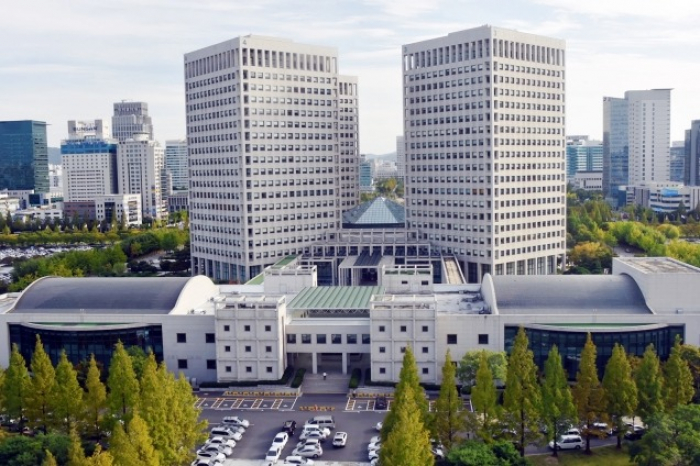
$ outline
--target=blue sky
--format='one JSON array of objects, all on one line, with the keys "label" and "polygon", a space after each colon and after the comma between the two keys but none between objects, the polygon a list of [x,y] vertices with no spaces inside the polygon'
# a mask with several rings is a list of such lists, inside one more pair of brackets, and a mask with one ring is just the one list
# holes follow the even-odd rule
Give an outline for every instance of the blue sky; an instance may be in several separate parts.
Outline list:
[{"label": "blue sky", "polygon": [[401,45],[485,24],[556,37],[567,41],[567,133],[602,137],[602,96],[623,96],[625,89],[672,88],[671,140],[681,140],[692,119],[700,119],[700,32],[700,2],[687,0],[503,0],[499,1],[443,0],[115,0],[93,1],[23,0],[3,3],[0,18],[0,120],[31,119],[49,121],[49,143],[55,147],[66,134],[66,120],[110,117],[112,103],[123,99],[148,101],[158,141],[185,137],[183,53],[249,33],[282,37],[300,42],[338,47],[341,73],[359,76],[361,145],[362,153],[384,153],[394,151],[396,134],[402,134]]}]

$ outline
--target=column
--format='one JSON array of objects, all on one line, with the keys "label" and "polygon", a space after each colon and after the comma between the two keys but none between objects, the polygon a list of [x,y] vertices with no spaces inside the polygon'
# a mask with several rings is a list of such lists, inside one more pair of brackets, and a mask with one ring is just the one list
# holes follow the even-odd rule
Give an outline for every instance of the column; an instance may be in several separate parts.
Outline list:
[{"label": "column", "polygon": [[342,352],[342,372],[345,376],[347,374],[348,370],[348,353],[344,352]]},{"label": "column", "polygon": [[318,370],[317,365],[317,354],[318,353],[314,352],[312,354],[312,372],[313,374],[317,374]]}]

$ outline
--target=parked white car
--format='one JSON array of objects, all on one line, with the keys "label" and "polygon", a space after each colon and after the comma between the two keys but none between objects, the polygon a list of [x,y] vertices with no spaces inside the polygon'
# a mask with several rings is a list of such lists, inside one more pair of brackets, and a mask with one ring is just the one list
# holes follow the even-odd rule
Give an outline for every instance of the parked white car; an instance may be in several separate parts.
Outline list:
[{"label": "parked white car", "polygon": [[314,465],[314,461],[308,458],[300,456],[296,456],[292,455],[293,456],[288,456],[285,460],[284,465],[291,465],[310,466]]},{"label": "parked white car", "polygon": [[300,440],[313,439],[317,439],[320,441],[325,441],[328,435],[321,431],[317,430],[304,430],[300,436]]},{"label": "parked white car", "polygon": [[299,442],[298,443],[295,448],[301,448],[308,445],[315,446],[321,446],[320,444],[320,440],[316,438],[308,438],[310,439],[306,439]]},{"label": "parked white car", "polygon": [[265,461],[270,462],[274,464],[278,461],[280,457],[283,449],[278,446],[271,446],[267,453],[265,457]]},{"label": "parked white car", "polygon": [[205,444],[201,449],[196,452],[200,457],[202,452],[222,453],[227,457],[231,456],[233,452],[233,449],[227,446],[214,444]]},{"label": "parked white car", "polygon": [[276,434],[272,442],[272,447],[278,446],[283,449],[286,445],[289,439],[289,435],[285,432],[281,432],[277,434]]},{"label": "parked white car", "polygon": [[383,421],[379,421],[375,426],[375,429],[380,432],[382,430],[383,426]]},{"label": "parked white car", "polygon": [[293,456],[300,456],[313,458],[315,459],[319,457],[323,454],[323,448],[319,445],[307,445],[300,448],[295,448],[292,453]]},{"label": "parked white car", "polygon": [[337,432],[334,436],[332,444],[335,447],[344,447],[346,446],[348,434],[345,432]]},{"label": "parked white car", "polygon": [[213,437],[208,439],[205,445],[220,445],[230,447],[231,449],[235,448],[237,444],[234,440],[230,439],[226,439],[223,437]]},{"label": "parked white car", "polygon": [[226,460],[226,456],[222,453],[217,451],[201,450],[197,452],[197,456],[200,458],[205,458],[218,461],[220,462],[224,462]]},{"label": "parked white car", "polygon": [[583,439],[578,435],[561,435],[557,442],[551,441],[549,443],[549,449],[566,450],[579,450],[585,446]]},{"label": "parked white car", "polygon": [[222,423],[224,425],[231,425],[245,428],[245,429],[249,428],[250,424],[250,422],[237,416],[227,416],[223,418]]}]

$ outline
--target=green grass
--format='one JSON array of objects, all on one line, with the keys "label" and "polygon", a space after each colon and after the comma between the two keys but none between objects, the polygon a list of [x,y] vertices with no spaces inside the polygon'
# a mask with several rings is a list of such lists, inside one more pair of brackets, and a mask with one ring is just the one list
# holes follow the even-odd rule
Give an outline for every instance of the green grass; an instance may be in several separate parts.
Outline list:
[{"label": "green grass", "polygon": [[581,452],[572,452],[568,451],[560,452],[558,459],[551,456],[551,453],[543,455],[528,456],[534,466],[553,466],[557,465],[568,466],[591,466],[595,465],[616,466],[629,466],[632,464],[629,459],[629,455],[628,448],[623,444],[622,450],[617,450],[614,446],[597,448],[593,448],[591,456]]}]

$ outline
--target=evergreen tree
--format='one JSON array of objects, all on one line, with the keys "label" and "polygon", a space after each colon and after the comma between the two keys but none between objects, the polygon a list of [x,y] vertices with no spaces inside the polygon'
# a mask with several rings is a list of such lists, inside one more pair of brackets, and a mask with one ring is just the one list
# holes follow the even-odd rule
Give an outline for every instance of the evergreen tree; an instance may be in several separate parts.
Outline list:
[{"label": "evergreen tree", "polygon": [[[542,416],[545,421],[549,438],[556,442],[560,434],[571,426],[577,424],[576,408],[568,381],[557,346],[553,345],[550,350],[545,365],[544,378],[542,382]],[[553,456],[558,456],[558,449],[553,449]]]},{"label": "evergreen tree", "polygon": [[120,422],[116,422],[110,438],[110,451],[113,457],[113,461],[116,466],[130,466],[139,464],[139,457],[135,447],[131,443],[129,438]]},{"label": "evergreen tree", "polygon": [[607,414],[611,416],[613,426],[617,428],[617,448],[621,450],[621,442],[625,429],[625,425],[623,421],[623,416],[628,416],[633,414],[637,406],[637,388],[632,375],[631,366],[627,357],[624,347],[616,343],[613,349],[612,355],[607,364],[602,383],[605,395],[605,402],[607,409]]},{"label": "evergreen tree", "polygon": [[445,446],[446,450],[450,450],[458,434],[464,430],[465,424],[465,418],[463,410],[463,403],[457,391],[455,379],[455,367],[452,361],[449,348],[446,353],[445,360],[442,371],[442,382],[439,395],[435,405],[435,429],[439,440]]},{"label": "evergreen tree", "polygon": [[678,406],[687,404],[691,401],[694,394],[693,377],[687,362],[682,357],[680,336],[676,336],[675,342],[668,359],[664,365],[664,377],[665,375],[664,396],[666,409],[671,412]]},{"label": "evergreen tree", "polygon": [[83,409],[83,391],[77,379],[77,373],[68,359],[65,350],[61,352],[61,354],[59,362],[56,367],[56,380],[51,399],[51,403],[56,423],[62,423],[66,433],[69,433],[79,418],[80,414]]},{"label": "evergreen tree", "polygon": [[537,367],[534,362],[534,353],[528,349],[528,339],[523,327],[520,327],[515,339],[513,348],[508,361],[508,368],[506,378],[506,386],[503,397],[504,401],[503,408],[508,424],[515,432],[521,456],[524,456],[525,445],[536,439],[539,426],[538,424],[541,407],[541,393],[537,378]]},{"label": "evergreen tree", "polygon": [[176,464],[180,464],[189,459],[193,450],[206,439],[207,421],[199,418],[202,409],[195,407],[196,398],[188,381],[181,372],[176,380],[173,374],[167,371],[165,363],[160,363],[159,372],[163,380],[167,379],[173,388],[173,395],[168,414],[168,421],[170,425],[175,426],[176,431],[175,435],[178,440],[177,445],[177,460]]},{"label": "evergreen tree", "polygon": [[100,432],[100,423],[103,411],[106,406],[106,388],[100,378],[100,370],[97,365],[94,355],[91,355],[85,384],[84,405],[84,409],[85,419],[93,431],[95,437],[98,437]]},{"label": "evergreen tree", "polygon": [[402,368],[400,372],[399,379],[395,389],[395,399],[391,409],[387,414],[383,422],[382,430],[380,434],[382,439],[386,440],[389,434],[394,428],[397,421],[396,412],[398,408],[398,401],[403,398],[399,396],[407,387],[411,387],[411,393],[413,397],[422,421],[425,426],[429,429],[428,414],[428,401],[426,400],[424,391],[420,384],[420,379],[414,355],[410,346],[407,346],[404,355]]},{"label": "evergreen tree", "polygon": [[638,401],[637,412],[645,423],[654,416],[663,412],[664,408],[663,391],[663,376],[661,370],[661,365],[653,344],[649,344],[645,350],[641,363],[634,375],[634,377],[637,388]]},{"label": "evergreen tree", "polygon": [[139,461],[133,464],[148,466],[159,466],[161,462],[158,452],[154,447],[148,432],[148,427],[144,421],[140,416],[136,411],[128,424],[128,429],[127,433],[129,442],[133,447]]},{"label": "evergreen tree", "polygon": [[108,452],[103,452],[100,445],[98,444],[95,449],[92,456],[87,459],[87,466],[113,466],[113,460],[112,455]]},{"label": "evergreen tree", "polygon": [[495,425],[498,418],[499,411],[498,402],[498,397],[487,355],[484,351],[476,376],[476,383],[472,389],[471,398],[472,405],[474,412],[469,414],[471,428],[484,442],[491,442],[495,435]]},{"label": "evergreen tree", "polygon": [[573,394],[576,404],[580,421],[584,423],[584,434],[586,441],[586,453],[590,454],[590,440],[592,435],[599,435],[600,431],[593,428],[593,424],[604,417],[605,413],[605,405],[604,390],[600,383],[597,372],[596,359],[597,350],[595,345],[592,341],[590,333],[588,333],[586,342],[581,353],[578,373],[577,374],[577,382],[573,390]]},{"label": "evergreen tree", "polygon": [[396,421],[395,426],[389,433],[380,450],[380,465],[385,466],[434,466],[434,458],[432,454],[429,436],[428,432],[423,422],[419,406],[415,402],[416,397],[412,386],[408,385],[396,394],[395,403],[400,407],[395,411]]},{"label": "evergreen tree", "polygon": [[55,458],[53,454],[48,450],[49,449],[45,450],[45,457],[42,463],[42,466],[58,466]]},{"label": "evergreen tree", "polygon": [[115,346],[115,350],[112,356],[110,363],[107,385],[109,390],[107,398],[107,403],[110,413],[115,417],[127,423],[138,403],[139,393],[139,384],[133,369],[130,357],[124,348],[120,340]]},{"label": "evergreen tree", "polygon": [[80,438],[74,428],[70,433],[70,442],[68,450],[68,461],[66,466],[87,466],[87,463],[84,451],[82,447]]},{"label": "evergreen tree", "polygon": [[176,452],[179,436],[175,432],[179,426],[171,425],[168,421],[168,412],[171,408],[174,392],[171,379],[162,377],[154,355],[151,351],[146,358],[142,368],[142,375],[139,383],[141,390],[139,404],[141,408],[139,412],[148,429],[154,448],[159,451],[164,464],[176,464]]},{"label": "evergreen tree", "polygon": [[26,413],[28,399],[31,389],[31,381],[25,360],[19,351],[17,344],[13,344],[8,367],[5,372],[4,381],[2,388],[5,412],[10,418],[19,419],[20,428],[22,429]]},{"label": "evergreen tree", "polygon": [[35,348],[30,365],[32,374],[31,381],[31,389],[27,398],[27,417],[32,425],[36,427],[40,427],[44,433],[48,433],[48,426],[52,423],[51,416],[51,397],[55,384],[55,370],[48,355],[45,351],[39,335],[37,334]]}]

